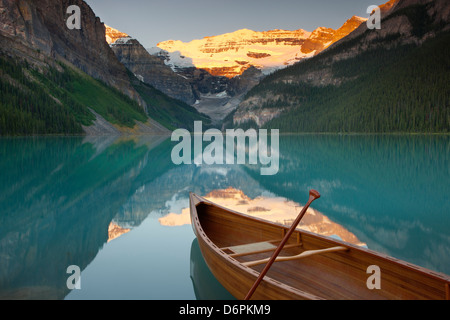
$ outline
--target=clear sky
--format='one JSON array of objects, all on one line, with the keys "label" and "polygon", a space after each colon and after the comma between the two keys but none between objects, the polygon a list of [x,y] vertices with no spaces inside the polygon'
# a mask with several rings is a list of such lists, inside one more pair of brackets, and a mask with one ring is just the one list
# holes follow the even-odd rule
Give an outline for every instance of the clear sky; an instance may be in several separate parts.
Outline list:
[{"label": "clear sky", "polygon": [[124,32],[137,39],[147,48],[156,46],[158,42],[169,40],[181,40],[186,42],[195,39],[231,32],[245,28],[257,31],[265,31],[275,29],[283,29],[290,30],[303,29],[311,32],[319,26],[337,29],[348,19],[354,15],[368,17],[366,10],[370,5],[381,5],[389,0],[376,0],[221,0],[105,0],[85,0],[105,24]]}]

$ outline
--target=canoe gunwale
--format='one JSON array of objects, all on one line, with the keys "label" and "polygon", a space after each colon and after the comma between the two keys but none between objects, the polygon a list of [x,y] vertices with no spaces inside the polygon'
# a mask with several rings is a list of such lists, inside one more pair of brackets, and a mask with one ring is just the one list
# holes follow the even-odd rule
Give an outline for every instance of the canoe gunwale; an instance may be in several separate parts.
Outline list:
[{"label": "canoe gunwale", "polygon": [[[253,221],[282,229],[286,231],[290,228],[278,223],[269,221],[231,210],[212,202],[193,193],[190,193],[190,208],[192,225],[195,235],[203,241],[207,245],[209,250],[222,257],[223,260],[231,264],[241,272],[256,280],[260,273],[248,266],[243,265],[242,263],[220,248],[208,237],[201,224],[196,207],[201,204],[212,206],[225,211],[230,214]],[[349,251],[354,250],[358,252],[399,266],[422,274],[428,277],[445,283],[446,299],[450,299],[449,287],[450,283],[450,276],[424,268],[402,260],[362,247],[342,241],[334,239],[301,229],[296,229],[295,232],[299,233],[301,238],[302,235],[314,238],[327,243],[331,246],[345,246]],[[263,281],[275,286],[290,293],[295,296],[305,299],[320,300],[325,299],[316,295],[312,294],[278,281],[266,275]],[[214,271],[205,259],[206,262],[213,273]]]}]

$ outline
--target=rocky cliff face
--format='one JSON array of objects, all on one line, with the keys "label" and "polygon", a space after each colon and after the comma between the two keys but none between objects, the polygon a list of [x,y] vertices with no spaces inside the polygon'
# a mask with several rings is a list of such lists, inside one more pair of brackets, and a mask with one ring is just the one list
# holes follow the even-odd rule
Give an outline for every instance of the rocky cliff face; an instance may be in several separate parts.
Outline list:
[{"label": "rocky cliff face", "polygon": [[[11,56],[23,58],[33,63],[42,64],[51,63],[55,59],[67,62],[77,67],[93,77],[102,81],[120,90],[143,105],[143,101],[131,86],[125,68],[117,59],[105,40],[105,29],[104,25],[87,4],[82,0],[42,0],[38,1],[26,0],[0,0],[0,37],[1,51]],[[81,11],[81,30],[69,29],[66,24],[66,19],[72,14],[67,14],[67,8],[71,5],[77,5]]]},{"label": "rocky cliff face", "polygon": [[330,28],[326,28],[320,27],[313,31],[308,39],[306,39],[301,48],[301,53],[308,54],[312,52],[316,55],[334,43],[345,37],[359,27],[367,19],[355,16],[354,16],[345,22],[339,29],[335,30]]},{"label": "rocky cliff face", "polygon": [[[407,44],[414,44],[419,45],[428,39],[435,36],[437,32],[450,30],[450,7],[447,0],[391,0],[380,6],[381,16],[382,20],[381,25],[381,29],[370,32],[365,24],[360,25],[353,33],[330,46],[330,50],[343,45],[347,44],[345,50],[339,50],[339,53],[334,56],[333,60],[336,61],[353,57],[363,52],[380,47],[386,48],[398,45]],[[427,13],[423,15],[419,7],[424,6],[427,8]]]},{"label": "rocky cliff face", "polygon": [[111,44],[111,48],[119,60],[142,81],[151,85],[157,89],[172,97],[183,101],[189,104],[193,104],[196,100],[190,84],[189,80],[182,76],[176,73],[159,58],[150,54],[137,40],[130,37],[121,37]]}]

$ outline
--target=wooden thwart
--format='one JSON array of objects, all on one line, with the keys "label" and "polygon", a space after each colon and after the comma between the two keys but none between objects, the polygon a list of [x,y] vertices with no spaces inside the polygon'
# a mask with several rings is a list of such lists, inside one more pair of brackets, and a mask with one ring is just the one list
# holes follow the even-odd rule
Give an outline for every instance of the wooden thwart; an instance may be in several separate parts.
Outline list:
[{"label": "wooden thwart", "polygon": [[239,255],[246,255],[251,254],[254,252],[262,252],[274,250],[277,248],[274,244],[270,243],[275,241],[263,241],[265,242],[260,242],[245,244],[228,247],[226,248],[230,250],[234,253],[232,255],[238,254]]},{"label": "wooden thwart", "polygon": [[[285,261],[294,260],[299,259],[318,254],[333,252],[340,251],[344,251],[348,250],[348,248],[341,246],[338,246],[329,248],[317,250],[311,250],[305,251],[297,255],[291,256],[285,256],[277,257],[274,262]],[[266,263],[268,262],[270,258],[265,258],[267,259],[264,259],[252,261],[241,263],[244,265],[249,267],[257,265]]]},{"label": "wooden thwart", "polygon": [[[277,248],[273,243],[279,242],[282,240],[272,240],[270,241],[258,242],[221,248],[219,249],[226,251],[232,251],[228,255],[235,258],[243,256],[256,254],[273,251]],[[301,246],[301,243],[294,244],[286,245],[283,247],[286,249]]]}]

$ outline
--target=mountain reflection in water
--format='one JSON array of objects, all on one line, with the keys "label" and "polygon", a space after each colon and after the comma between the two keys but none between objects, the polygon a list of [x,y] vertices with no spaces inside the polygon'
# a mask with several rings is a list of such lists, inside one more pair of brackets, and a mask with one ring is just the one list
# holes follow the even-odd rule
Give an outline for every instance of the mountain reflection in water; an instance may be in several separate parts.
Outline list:
[{"label": "mountain reflection in water", "polygon": [[[317,189],[322,196],[304,218],[305,227],[314,232],[337,235],[347,242],[367,244],[368,248],[450,275],[450,178],[449,161],[450,137],[446,136],[356,135],[280,135],[280,168],[276,176],[261,176],[258,166],[242,165],[174,165],[171,160],[171,150],[175,144],[167,137],[152,136],[134,137],[41,137],[0,139],[0,299],[128,299],[196,299],[201,287],[192,288],[190,265],[191,244],[195,238],[189,223],[189,192],[194,192],[231,209],[289,225],[307,200],[309,188]],[[69,290],[66,285],[68,265],[78,265],[82,272],[82,290]]]},{"label": "mountain reflection in water", "polygon": [[[214,190],[205,196],[206,199],[231,210],[285,225],[290,226],[302,209],[301,205],[285,198],[279,197],[259,196],[253,199],[247,196],[240,190],[231,187],[221,190]],[[357,237],[342,226],[333,222],[323,214],[310,207],[300,223],[298,228],[326,236],[336,237],[346,242],[361,246],[366,246],[366,244],[361,242]],[[165,226],[178,226],[191,223],[189,208],[183,208],[181,214],[171,213],[159,219],[160,223]]]}]

